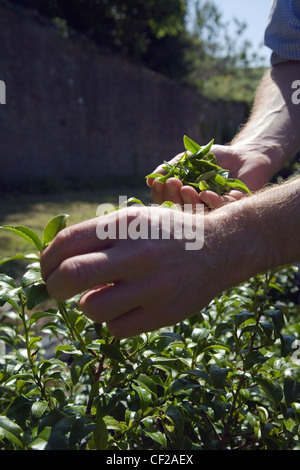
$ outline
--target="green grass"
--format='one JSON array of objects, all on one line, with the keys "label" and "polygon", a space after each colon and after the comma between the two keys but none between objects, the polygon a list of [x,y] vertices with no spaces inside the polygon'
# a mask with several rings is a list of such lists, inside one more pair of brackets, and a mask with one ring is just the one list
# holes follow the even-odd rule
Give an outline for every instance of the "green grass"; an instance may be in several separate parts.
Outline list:
[{"label": "green grass", "polygon": [[[88,191],[72,191],[41,195],[35,194],[25,194],[19,193],[2,195],[0,209],[0,225],[23,225],[31,228],[39,234],[41,234],[44,227],[51,218],[59,214],[64,213],[69,215],[68,225],[72,225],[85,220],[96,217],[97,206],[105,202],[117,205],[119,200],[119,196],[136,197],[140,199],[145,203],[151,203],[151,194],[149,189],[145,186],[138,188],[118,188]],[[32,245],[19,237],[7,231],[0,230],[0,259],[14,255],[17,253],[28,253],[32,252]],[[11,269],[14,269],[13,275],[19,263],[14,262],[14,264],[8,263],[0,266],[0,272],[6,272],[10,274]]]}]

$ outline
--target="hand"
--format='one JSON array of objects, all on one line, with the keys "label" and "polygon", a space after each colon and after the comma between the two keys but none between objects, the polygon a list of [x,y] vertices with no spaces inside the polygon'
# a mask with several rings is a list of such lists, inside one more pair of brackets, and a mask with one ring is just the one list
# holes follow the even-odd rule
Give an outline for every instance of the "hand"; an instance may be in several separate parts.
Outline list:
[{"label": "hand", "polygon": [[[239,179],[245,183],[252,192],[261,189],[269,180],[272,174],[270,159],[259,151],[254,151],[245,145],[228,146],[214,145],[211,150],[215,155],[218,163],[221,167],[230,170],[230,177]],[[153,180],[149,178],[146,182],[152,191],[152,196],[154,203],[159,204],[167,200],[171,201],[182,206],[185,204],[205,204],[210,208],[216,208],[227,202],[231,202],[242,198],[245,194],[237,190],[233,190],[226,195],[220,196],[211,191],[202,191],[199,195],[194,188],[187,186],[183,186],[182,182],[175,178],[171,178],[164,184],[159,182],[158,179]],[[161,165],[153,172],[164,174],[163,165]],[[183,154],[181,153],[171,160],[170,163],[178,161]]]},{"label": "hand", "polygon": [[[60,232],[49,247],[41,254],[42,275],[45,280],[49,294],[54,298],[60,300],[71,298],[73,295],[85,292],[81,297],[80,306],[85,314],[96,322],[106,322],[111,333],[118,337],[127,337],[176,323],[201,310],[223,289],[230,276],[223,269],[222,256],[219,252],[219,244],[214,248],[205,245],[201,250],[186,250],[188,241],[186,235],[176,239],[171,226],[169,239],[115,239],[100,239],[97,235],[115,224],[119,227],[124,223],[130,234],[130,226],[138,221],[141,227],[150,227],[154,219],[159,220],[158,228],[162,229],[162,220],[166,220],[167,215],[174,217],[174,224],[183,229],[185,235],[197,223],[200,228],[204,221],[209,232],[209,218],[203,216],[157,207],[130,207],[67,228]],[[217,231],[213,228],[214,237]]]}]

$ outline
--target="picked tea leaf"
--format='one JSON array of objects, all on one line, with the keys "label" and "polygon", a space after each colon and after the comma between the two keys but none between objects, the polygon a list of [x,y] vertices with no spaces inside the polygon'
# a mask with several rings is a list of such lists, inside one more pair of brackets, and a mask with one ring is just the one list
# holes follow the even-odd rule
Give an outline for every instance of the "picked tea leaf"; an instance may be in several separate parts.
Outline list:
[{"label": "picked tea leaf", "polygon": [[184,136],[183,140],[186,151],[182,156],[179,161],[173,164],[166,162],[163,168],[166,173],[165,175],[154,173],[147,175],[146,178],[157,178],[161,183],[165,183],[169,178],[174,177],[179,179],[185,185],[191,186],[199,192],[209,190],[221,195],[235,189],[251,194],[249,189],[241,180],[229,178],[229,170],[223,168],[217,165],[215,155],[210,151],[214,141],[213,139],[206,145],[202,147],[187,136]]}]

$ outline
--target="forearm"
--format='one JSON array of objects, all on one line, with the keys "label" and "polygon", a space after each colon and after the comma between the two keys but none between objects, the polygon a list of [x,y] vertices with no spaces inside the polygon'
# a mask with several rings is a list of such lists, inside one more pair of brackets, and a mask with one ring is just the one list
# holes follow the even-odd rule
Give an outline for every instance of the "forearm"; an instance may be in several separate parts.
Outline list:
[{"label": "forearm", "polygon": [[291,100],[293,91],[292,86],[293,81],[300,79],[300,62],[285,62],[285,63],[275,66],[266,72],[257,91],[253,108],[250,118],[246,124],[233,140],[231,145],[246,148],[251,152],[261,152],[269,158],[273,174],[279,170],[285,162],[293,157],[300,147],[300,134],[299,130],[300,112],[300,105],[294,104]]},{"label": "forearm", "polygon": [[[219,252],[220,262],[220,267],[224,272],[227,284],[226,288],[236,285],[259,273],[288,264],[297,263],[300,259],[300,176],[283,184],[275,186],[215,210],[210,216],[209,227],[211,221],[213,228],[218,231],[217,246],[215,237],[212,250]],[[209,229],[207,243],[210,244]],[[212,233],[212,240],[216,232]]]}]

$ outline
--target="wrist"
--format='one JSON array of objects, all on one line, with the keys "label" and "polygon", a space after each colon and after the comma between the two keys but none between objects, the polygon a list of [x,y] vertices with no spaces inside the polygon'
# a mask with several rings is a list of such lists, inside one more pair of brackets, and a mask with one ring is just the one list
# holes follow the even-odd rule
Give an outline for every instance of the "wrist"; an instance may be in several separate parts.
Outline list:
[{"label": "wrist", "polygon": [[300,135],[297,130],[300,116],[300,108],[292,102],[291,84],[299,78],[300,68],[300,61],[294,62],[287,62],[277,65],[266,72],[257,90],[251,115],[246,124],[233,140],[231,145],[247,147],[249,151],[259,151],[268,158],[273,169],[273,173],[277,172],[282,166],[296,154],[300,147]]},{"label": "wrist", "polygon": [[233,287],[247,280],[262,271],[267,263],[262,258],[265,254],[263,247],[264,243],[263,238],[256,232],[257,228],[253,220],[253,215],[246,210],[243,210],[244,200],[230,203],[219,208],[207,215],[207,230],[205,236],[205,241],[210,251],[214,254],[216,261],[218,283],[220,282],[223,290]]},{"label": "wrist", "polygon": [[221,207],[210,214],[208,223],[209,231],[212,235],[211,240],[216,236],[216,247],[220,261],[220,267],[226,274],[227,288],[238,284],[247,280],[253,276],[271,269],[276,269],[282,266],[300,262],[300,178],[297,177],[287,182],[270,188]]},{"label": "wrist", "polygon": [[270,138],[262,137],[257,136],[257,140],[253,134],[251,137],[241,135],[234,138],[230,145],[234,152],[238,154],[247,156],[247,162],[254,160],[256,165],[258,161],[261,168],[262,177],[268,182],[273,175],[279,171],[288,159],[286,154],[283,150],[283,146]]}]

